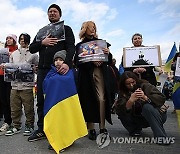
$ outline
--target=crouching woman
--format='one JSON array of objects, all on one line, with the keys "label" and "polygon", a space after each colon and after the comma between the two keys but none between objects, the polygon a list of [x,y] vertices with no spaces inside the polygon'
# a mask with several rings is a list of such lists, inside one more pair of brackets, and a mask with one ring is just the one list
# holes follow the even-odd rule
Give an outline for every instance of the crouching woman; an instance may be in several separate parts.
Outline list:
[{"label": "crouching woman", "polygon": [[132,72],[126,71],[128,72],[123,73],[123,74],[120,81],[120,92],[118,100],[115,102],[115,106],[116,112],[123,125],[127,130],[128,131],[130,136],[140,136],[141,134],[142,128],[145,128],[150,126],[153,132],[155,138],[156,137],[165,137],[167,136],[165,130],[163,126],[167,118],[166,113],[168,106],[164,104],[165,102],[165,97],[157,88],[146,81],[138,79],[136,75]]}]

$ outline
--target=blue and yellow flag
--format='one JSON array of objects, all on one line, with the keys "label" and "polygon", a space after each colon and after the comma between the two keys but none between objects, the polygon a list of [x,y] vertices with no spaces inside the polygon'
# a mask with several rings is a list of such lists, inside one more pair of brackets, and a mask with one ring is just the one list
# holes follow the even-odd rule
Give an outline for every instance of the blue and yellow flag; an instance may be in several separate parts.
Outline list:
[{"label": "blue and yellow flag", "polygon": [[174,44],[169,55],[167,60],[165,64],[164,71],[169,72],[171,71],[171,64],[175,55],[177,51],[176,45],[174,42]]},{"label": "blue and yellow flag", "polygon": [[77,93],[74,77],[72,70],[71,70],[65,75],[61,75],[57,73],[56,68],[52,66],[52,68],[46,77],[43,84],[43,88],[45,96],[44,109],[44,131],[50,144],[57,153],[61,150],[71,145],[74,141],[83,136],[87,135],[87,129],[86,125],[81,108],[79,100]]},{"label": "blue and yellow flag", "polygon": [[172,98],[175,110],[176,109],[180,109],[180,82],[179,82],[175,83],[175,84],[173,88],[173,91]]}]

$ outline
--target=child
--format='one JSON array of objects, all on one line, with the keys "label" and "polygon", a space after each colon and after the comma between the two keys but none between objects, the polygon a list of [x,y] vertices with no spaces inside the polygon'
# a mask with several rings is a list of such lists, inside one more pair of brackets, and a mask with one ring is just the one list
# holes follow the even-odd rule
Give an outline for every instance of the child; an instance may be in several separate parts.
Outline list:
[{"label": "child", "polygon": [[74,79],[74,75],[72,69],[71,69],[66,73],[61,75],[58,71],[63,63],[66,57],[66,50],[62,50],[57,52],[54,56],[54,64],[51,69],[48,73],[44,80],[43,85],[43,90],[45,95],[44,110],[44,131],[47,137],[49,142],[53,148],[57,153],[63,149],[71,145],[77,139],[86,135],[87,135],[87,130],[83,115],[79,101],[78,95],[77,94],[76,87]]},{"label": "child", "polygon": [[[11,136],[15,134],[20,133],[21,129],[21,122],[22,110],[22,106],[23,104],[26,118],[24,136],[29,136],[32,132],[34,128],[34,104],[33,89],[34,83],[26,82],[13,82],[15,81],[11,82],[11,86],[12,86],[10,98],[11,114],[13,124],[10,126],[5,135],[7,136]],[[20,48],[12,53],[10,56],[10,63],[18,64],[16,63],[25,64],[30,64],[37,65],[38,63],[38,55],[36,54],[31,54],[28,47],[30,42],[30,37],[27,33],[23,33],[19,36],[19,40]]]}]

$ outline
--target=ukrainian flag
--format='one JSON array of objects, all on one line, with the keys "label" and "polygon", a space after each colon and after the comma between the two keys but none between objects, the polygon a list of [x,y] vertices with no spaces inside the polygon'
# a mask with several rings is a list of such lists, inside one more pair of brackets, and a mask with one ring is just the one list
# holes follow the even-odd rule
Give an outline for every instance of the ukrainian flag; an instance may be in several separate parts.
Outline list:
[{"label": "ukrainian flag", "polygon": [[169,72],[171,71],[171,64],[175,55],[177,51],[176,45],[174,42],[174,44],[169,55],[167,60],[165,64],[164,71]]},{"label": "ukrainian flag", "polygon": [[56,68],[52,66],[52,68],[45,78],[43,85],[43,89],[45,94],[44,111],[44,131],[50,144],[57,153],[61,150],[71,145],[74,141],[83,136],[87,135],[87,129],[86,125],[81,108],[78,96],[74,79],[74,75],[71,69],[66,75],[61,75],[57,73]]},{"label": "ukrainian flag", "polygon": [[174,106],[175,109],[179,109],[180,111],[180,82],[179,82],[175,83],[175,84],[173,88],[173,91],[172,98]]}]

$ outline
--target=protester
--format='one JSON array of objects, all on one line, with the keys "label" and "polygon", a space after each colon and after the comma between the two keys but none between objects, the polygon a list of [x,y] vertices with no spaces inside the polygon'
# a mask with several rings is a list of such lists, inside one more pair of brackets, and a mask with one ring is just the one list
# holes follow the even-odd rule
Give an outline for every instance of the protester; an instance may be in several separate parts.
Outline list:
[{"label": "protester", "polygon": [[[67,52],[66,58],[64,62],[61,66],[58,72],[65,75],[72,66],[72,59],[74,55],[75,51],[75,42],[74,35],[71,28],[69,26],[65,25],[64,24],[65,35],[65,39],[60,41],[56,38],[55,37],[51,37],[51,33],[47,36],[43,40],[39,41],[36,40],[37,35],[29,48],[31,53],[34,53],[39,52],[39,62],[37,76],[37,89],[38,87],[37,95],[37,105],[38,123],[37,121],[38,128],[28,139],[28,141],[34,141],[45,138],[45,135],[43,131],[43,124],[44,114],[43,116],[44,99],[42,85],[44,79],[47,74],[51,68],[51,64],[53,64],[53,57],[56,52],[62,50],[66,50]],[[48,17],[51,25],[52,24],[56,23],[61,20],[60,19],[62,14],[61,9],[58,5],[54,4],[53,4],[49,6],[48,11]]]},{"label": "protester", "polygon": [[172,99],[172,95],[174,84],[174,83],[171,77],[169,76],[168,76],[166,81],[165,82],[163,86],[162,93],[166,96],[166,100]]},{"label": "protester", "polygon": [[173,71],[174,77],[174,85],[172,97],[173,102],[174,106],[174,111],[171,113],[175,113],[177,109],[180,109],[180,76],[176,76],[175,74],[176,70],[177,58],[180,57],[180,52],[179,52],[177,53],[176,53],[173,59],[171,66],[171,70]]},{"label": "protester", "polygon": [[[110,80],[111,78],[110,82],[111,98],[111,104],[112,102],[111,106],[111,108],[113,104],[116,96],[119,91],[119,83],[120,75],[117,67],[116,66],[116,60],[114,57],[112,60],[112,64],[109,65],[110,75]],[[112,108],[111,113],[115,114],[114,113],[113,109]]]},{"label": "protester", "polygon": [[[128,68],[124,68],[126,72],[127,71],[131,71],[135,73],[137,74],[135,75],[141,76],[139,77],[148,81],[153,85],[156,86],[157,84],[156,76],[155,75],[154,70],[157,71],[159,71],[160,75],[162,72],[162,70],[157,67],[151,66],[147,67],[139,67],[133,68],[135,67]],[[142,45],[143,39],[142,40],[142,35],[138,33],[135,33],[132,37],[133,48],[138,47],[144,47],[146,46]],[[122,67],[123,65],[123,60],[122,62]]]},{"label": "protester", "polygon": [[[13,124],[8,129],[5,135],[7,136],[11,136],[15,134],[20,133],[21,129],[22,105],[24,107],[24,111],[26,119],[25,124],[25,130],[23,134],[28,137],[32,132],[34,128],[34,102],[33,91],[34,83],[32,82],[20,82],[12,81],[11,84],[12,88],[11,91],[10,100],[11,112],[12,122]],[[26,33],[22,33],[21,35],[20,33],[19,40],[20,48],[13,52],[10,56],[10,63],[17,64],[24,64],[22,65],[28,64],[36,66],[38,65],[38,55],[36,54],[31,54],[29,51],[30,35]]]},{"label": "protester", "polygon": [[165,102],[165,96],[155,87],[149,83],[147,81],[138,79],[138,78],[134,73],[130,71],[126,71],[121,77],[120,82],[120,91],[118,100],[115,105],[116,111],[117,114],[123,125],[127,130],[128,131],[130,136],[140,136],[141,134],[142,128],[145,128],[150,126],[153,132],[155,138],[156,137],[167,137],[166,133],[163,126],[166,120],[166,111],[168,107],[168,106],[164,104]]},{"label": "protester", "polygon": [[[44,117],[44,131],[50,143],[56,152],[60,152],[59,151],[64,149],[71,145],[74,141],[83,136],[87,135],[87,130],[82,111],[77,93],[76,86],[74,78],[74,73],[72,69],[68,69],[70,70],[64,75],[57,72],[57,71],[61,66],[64,62],[66,55],[66,50],[62,50],[57,52],[54,56],[54,64],[49,72],[44,80],[43,85],[44,95],[45,93],[44,112],[45,116]],[[51,146],[49,146],[50,150]]]},{"label": "protester", "polygon": [[[1,64],[0,71],[0,102],[2,103],[1,105],[2,113],[4,117],[4,122],[0,129],[0,135],[5,134],[7,130],[11,124],[12,123],[11,114],[10,103],[10,99],[11,83],[9,82],[5,82],[4,79],[4,72],[3,68],[4,64]],[[13,34],[9,34],[6,38],[5,47],[9,49],[9,55],[10,55],[18,48],[17,43],[17,36]]]},{"label": "protester", "polygon": [[[104,54],[109,54],[109,61],[107,62],[97,61],[93,61],[82,63],[80,63],[76,61],[76,64],[79,69],[78,84],[79,84],[78,88],[78,92],[84,116],[87,123],[87,127],[89,130],[89,139],[94,140],[96,139],[96,132],[94,128],[94,123],[99,123],[100,133],[107,133],[107,131],[105,127],[105,118],[111,125],[112,123],[111,118],[110,103],[111,99],[110,94],[109,75],[107,69],[107,65],[112,63],[112,56],[109,51],[109,47],[111,45],[107,42],[107,46],[108,47],[103,49]],[[100,40],[97,35],[97,31],[95,23],[91,21],[83,22],[80,32],[79,36],[82,41],[77,44],[76,47],[76,59],[78,59],[78,50],[81,44],[91,41]]]}]

